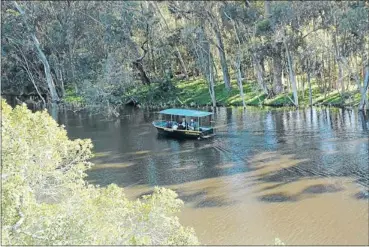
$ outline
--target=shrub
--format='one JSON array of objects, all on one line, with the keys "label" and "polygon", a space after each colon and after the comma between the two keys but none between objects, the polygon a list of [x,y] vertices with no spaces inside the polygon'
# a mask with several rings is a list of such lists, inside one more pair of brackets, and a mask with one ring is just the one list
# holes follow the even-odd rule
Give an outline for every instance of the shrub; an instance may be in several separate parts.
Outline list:
[{"label": "shrub", "polygon": [[178,212],[183,202],[177,198],[177,193],[164,188],[155,188],[154,193],[140,200],[130,201],[125,197],[123,189],[113,184],[105,188],[101,188],[87,183],[84,179],[86,175],[85,171],[92,165],[88,160],[92,155],[92,144],[90,140],[69,140],[66,131],[51,118],[46,111],[32,113],[23,105],[12,109],[3,99],[1,103],[2,113],[2,178],[3,182],[2,191],[2,244],[7,245],[132,245],[136,244],[167,245],[171,244],[184,245],[199,244],[193,229],[181,226],[178,219],[173,214]]}]

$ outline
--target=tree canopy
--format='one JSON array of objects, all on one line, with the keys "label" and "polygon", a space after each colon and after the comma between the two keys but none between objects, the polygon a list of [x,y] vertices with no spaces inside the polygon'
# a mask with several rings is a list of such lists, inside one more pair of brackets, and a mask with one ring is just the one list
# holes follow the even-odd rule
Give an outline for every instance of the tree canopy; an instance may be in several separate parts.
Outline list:
[{"label": "tree canopy", "polygon": [[192,228],[181,226],[178,219],[175,215],[183,204],[175,192],[164,188],[155,188],[154,194],[145,196],[140,200],[131,201],[126,198],[123,189],[113,184],[103,188],[89,184],[84,179],[86,175],[85,170],[92,165],[88,160],[92,154],[91,150],[92,146],[91,140],[69,140],[64,128],[60,126],[44,111],[33,113],[24,105],[12,109],[3,99],[1,104],[2,116],[2,213],[2,244],[7,245],[165,245],[188,245],[199,244]]},{"label": "tree canopy", "polygon": [[343,98],[351,86],[361,92],[365,91],[364,72],[369,60],[369,1],[306,1],[302,2],[288,1],[159,1],[110,1],[106,2],[92,1],[87,2],[69,1],[48,2],[43,1],[21,2],[7,2],[2,2],[2,53],[3,61],[2,88],[3,94],[36,94],[50,101],[62,100],[71,92],[83,97],[89,104],[122,104],[122,96],[132,87],[168,82],[167,78],[187,79],[196,74],[205,77],[214,106],[216,102],[213,86],[221,83],[229,91],[232,87],[231,78],[237,79],[237,84],[257,82],[257,90],[271,97],[288,92],[293,92],[293,104],[298,105],[298,94],[303,91],[308,78],[313,80],[324,95],[332,91],[338,91]]}]

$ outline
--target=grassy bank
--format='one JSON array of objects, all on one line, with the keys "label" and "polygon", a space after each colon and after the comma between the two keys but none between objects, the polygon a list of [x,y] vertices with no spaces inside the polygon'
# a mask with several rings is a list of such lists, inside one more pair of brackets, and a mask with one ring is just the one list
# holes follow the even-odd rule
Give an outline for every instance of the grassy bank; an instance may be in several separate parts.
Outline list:
[{"label": "grassy bank", "polygon": [[[190,106],[194,107],[199,106],[211,105],[211,100],[209,94],[207,83],[202,79],[196,79],[188,81],[173,81],[174,88],[165,92],[163,92],[159,84],[155,83],[149,86],[142,86],[131,90],[123,97],[125,102],[133,100],[144,107],[157,107]],[[325,95],[320,90],[318,86],[314,84],[312,87],[312,99],[313,105],[343,107],[350,107],[357,106],[360,101],[360,93],[353,87],[341,96],[337,90],[330,92]],[[269,98],[263,93],[258,90],[258,85],[254,82],[249,82],[244,84],[243,88],[246,105],[257,106],[270,106],[274,107],[293,106],[291,99],[293,99],[292,93],[283,93],[273,98]],[[215,86],[216,100],[218,106],[242,106],[242,101],[236,81],[232,80],[232,90],[228,92],[222,83]],[[303,92],[299,90],[299,107],[309,106],[309,89],[307,88]]]}]

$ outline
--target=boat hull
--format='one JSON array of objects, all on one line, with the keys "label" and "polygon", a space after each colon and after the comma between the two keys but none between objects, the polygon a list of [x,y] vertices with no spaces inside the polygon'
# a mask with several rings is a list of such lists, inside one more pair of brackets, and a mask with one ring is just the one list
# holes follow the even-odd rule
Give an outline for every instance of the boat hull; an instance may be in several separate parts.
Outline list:
[{"label": "boat hull", "polygon": [[201,133],[187,130],[175,130],[167,128],[156,127],[158,134],[173,138],[184,139],[197,139],[201,138]]},{"label": "boat hull", "polygon": [[201,128],[195,130],[185,129],[178,129],[168,128],[166,124],[166,121],[155,121],[151,124],[157,129],[158,133],[158,134],[174,138],[183,139],[204,139],[209,138],[214,136],[214,129],[210,127],[199,127]]}]

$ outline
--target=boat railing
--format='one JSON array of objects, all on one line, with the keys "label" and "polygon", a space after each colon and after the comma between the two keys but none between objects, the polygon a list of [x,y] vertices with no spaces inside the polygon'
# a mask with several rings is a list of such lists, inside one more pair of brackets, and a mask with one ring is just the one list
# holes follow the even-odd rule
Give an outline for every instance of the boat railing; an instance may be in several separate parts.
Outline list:
[{"label": "boat railing", "polygon": [[[152,122],[154,126],[165,128],[173,128],[173,124],[175,124],[179,127],[180,125],[179,123],[175,121],[159,120],[155,120]],[[177,129],[175,130],[185,130],[202,131],[208,131],[210,130],[214,128],[211,126],[202,125],[200,126],[195,126],[194,128],[188,125],[187,124],[187,128],[183,129],[179,128]]]}]

